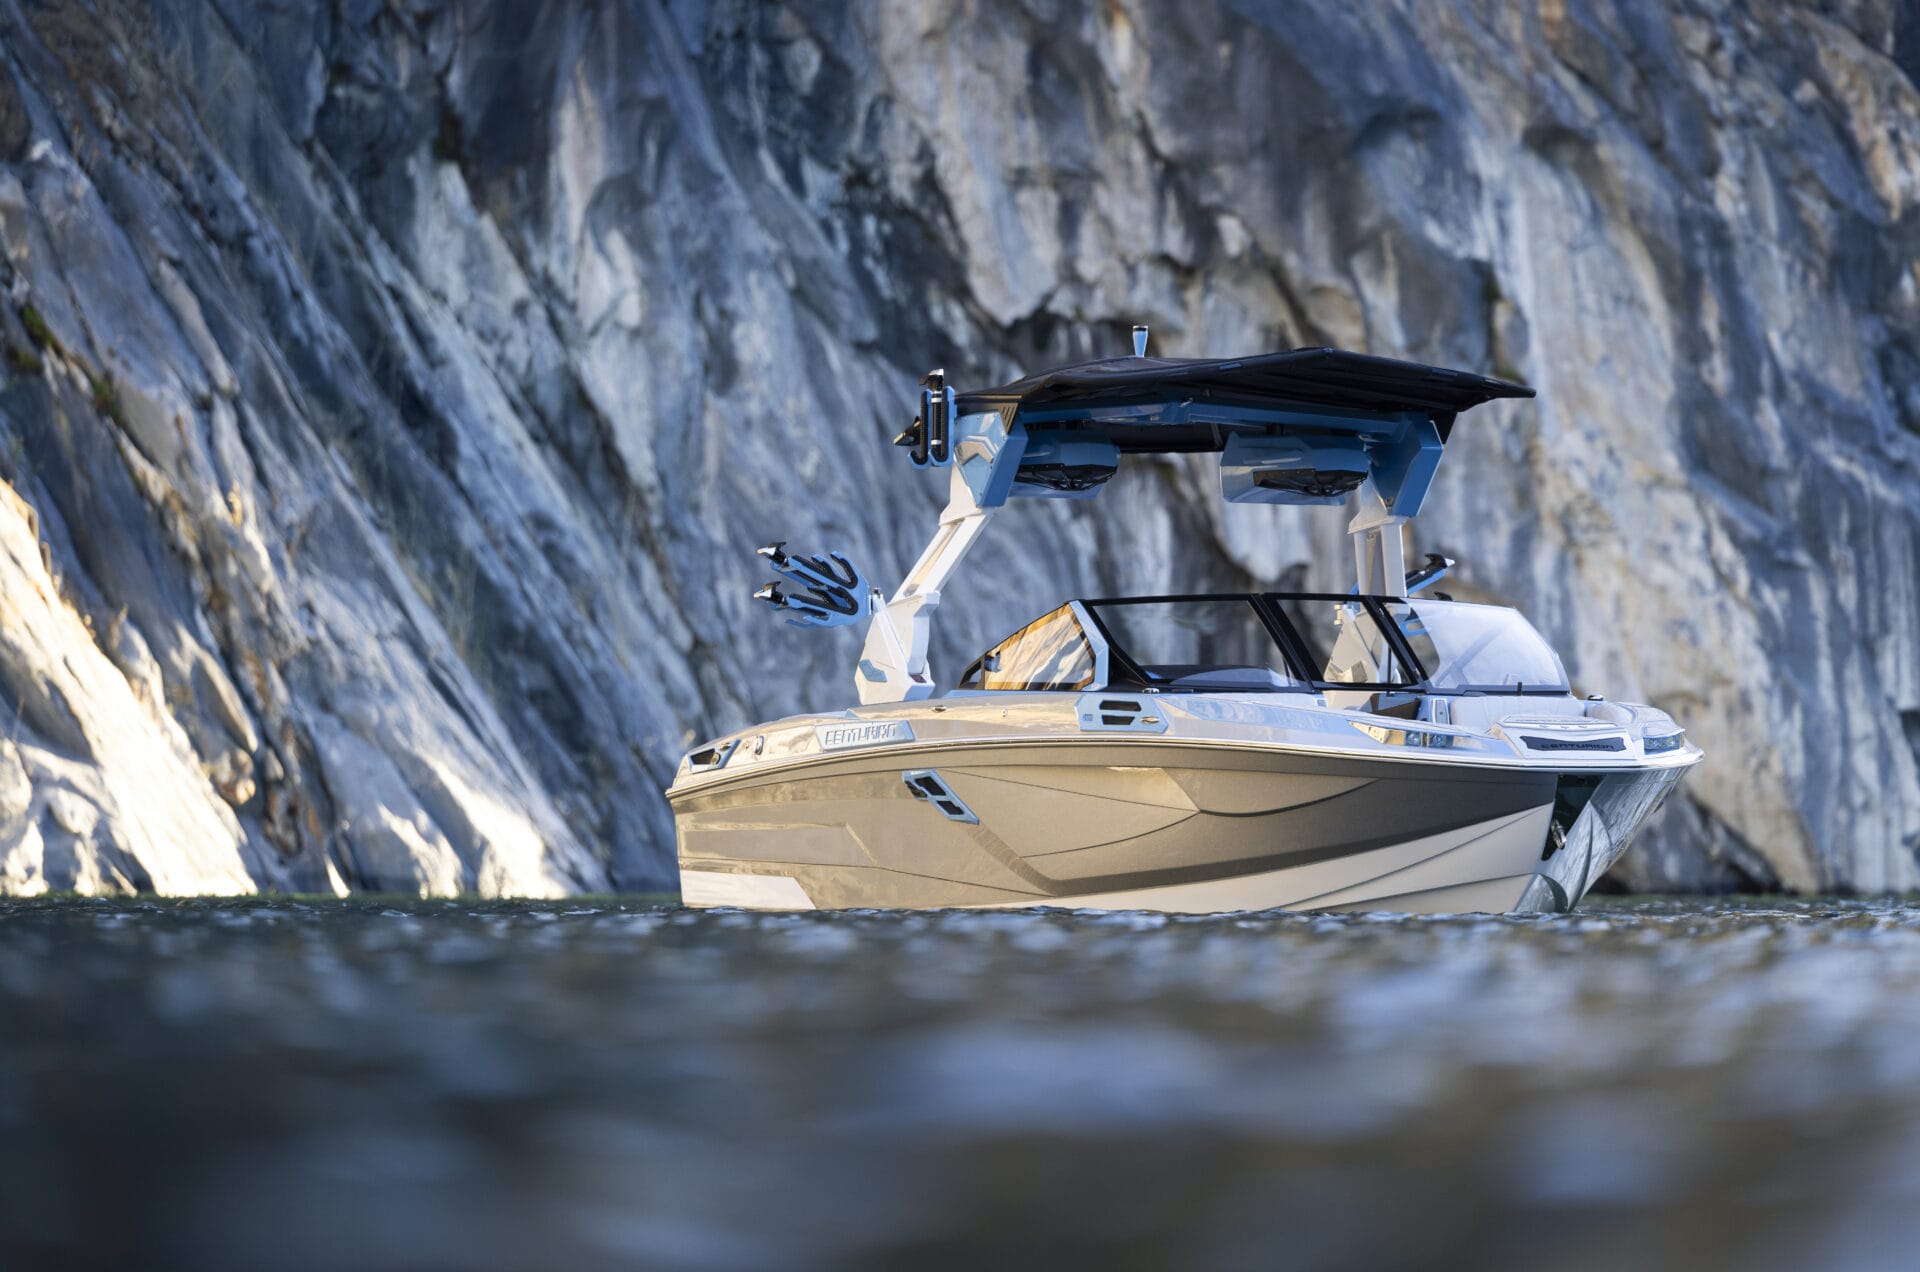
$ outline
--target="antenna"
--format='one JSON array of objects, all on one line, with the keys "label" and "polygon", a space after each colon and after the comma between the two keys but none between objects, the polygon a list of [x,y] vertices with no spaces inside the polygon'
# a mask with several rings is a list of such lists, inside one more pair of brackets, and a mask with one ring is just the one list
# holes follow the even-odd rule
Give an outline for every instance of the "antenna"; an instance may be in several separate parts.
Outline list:
[{"label": "antenna", "polygon": [[1148,326],[1143,324],[1135,324],[1132,329],[1132,338],[1135,357],[1144,358],[1147,350],[1149,330]]}]

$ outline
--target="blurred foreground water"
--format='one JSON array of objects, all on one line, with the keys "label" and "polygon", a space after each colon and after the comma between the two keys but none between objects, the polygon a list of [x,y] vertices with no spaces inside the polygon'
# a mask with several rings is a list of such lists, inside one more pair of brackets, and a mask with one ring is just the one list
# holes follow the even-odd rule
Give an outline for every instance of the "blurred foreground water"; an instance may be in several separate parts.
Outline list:
[{"label": "blurred foreground water", "polygon": [[259,1268],[724,1268],[1021,1262],[1042,1252],[1126,1265],[1367,1268],[1409,1263],[1545,1267],[1911,1267],[1920,1257],[1920,909],[1897,903],[1611,903],[1568,917],[1162,916],[1065,912],[757,915],[616,902],[36,901],[0,902],[0,1266]]}]

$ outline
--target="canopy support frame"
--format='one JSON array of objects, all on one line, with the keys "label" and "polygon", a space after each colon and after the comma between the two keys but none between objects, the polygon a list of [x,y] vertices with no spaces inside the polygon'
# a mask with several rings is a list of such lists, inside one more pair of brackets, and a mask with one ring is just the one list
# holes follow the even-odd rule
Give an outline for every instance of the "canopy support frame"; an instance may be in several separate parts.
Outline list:
[{"label": "canopy support frame", "polygon": [[940,604],[942,588],[977,542],[994,509],[980,506],[957,465],[951,469],[949,501],[941,515],[939,528],[891,597],[883,600],[877,587],[869,594],[870,622],[854,678],[857,693],[862,706],[930,698],[936,687],[928,659],[932,614]]},{"label": "canopy support frame", "polygon": [[1395,515],[1370,476],[1350,497],[1353,515],[1347,527],[1354,548],[1357,594],[1405,598],[1407,590],[1403,527],[1411,518],[1405,515]]}]

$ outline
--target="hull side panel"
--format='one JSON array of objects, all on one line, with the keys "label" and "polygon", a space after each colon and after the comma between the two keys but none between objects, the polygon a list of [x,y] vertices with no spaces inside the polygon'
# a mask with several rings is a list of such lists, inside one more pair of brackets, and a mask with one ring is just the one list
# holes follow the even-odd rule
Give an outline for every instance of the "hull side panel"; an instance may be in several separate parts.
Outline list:
[{"label": "hull side panel", "polygon": [[1545,807],[1499,818],[1492,821],[1330,861],[1192,884],[1073,895],[1051,903],[1075,908],[1152,910],[1185,913],[1275,909],[1392,910],[1431,912],[1484,907],[1461,904],[1462,889],[1477,888],[1500,903],[1496,909],[1511,909],[1526,885],[1538,857],[1550,809]]},{"label": "hull side panel", "polygon": [[1375,897],[1366,902],[1314,907],[1347,912],[1382,912],[1406,914],[1506,913],[1511,911],[1533,875],[1520,875],[1460,884],[1417,892]]},{"label": "hull side panel", "polygon": [[692,907],[730,907],[766,910],[807,910],[815,908],[800,884],[791,876],[776,874],[709,872],[682,868],[680,872],[682,903]]},{"label": "hull side panel", "polygon": [[[823,907],[1128,906],[1190,910],[1265,908],[1284,905],[1367,906],[1371,900],[1518,876],[1511,906],[1538,860],[1553,799],[1552,772],[1456,769],[1281,752],[1199,750],[1176,743],[1101,747],[1077,740],[1058,745],[984,746],[942,752],[937,770],[980,819],[978,825],[950,819],[906,789],[901,772],[925,765],[909,752],[866,753],[783,780],[775,774],[675,800],[682,870],[700,876],[738,874],[787,877],[811,905]],[[702,901],[715,887],[704,879],[686,894],[689,904],[753,904]],[[1450,867],[1431,864],[1459,854]]]}]

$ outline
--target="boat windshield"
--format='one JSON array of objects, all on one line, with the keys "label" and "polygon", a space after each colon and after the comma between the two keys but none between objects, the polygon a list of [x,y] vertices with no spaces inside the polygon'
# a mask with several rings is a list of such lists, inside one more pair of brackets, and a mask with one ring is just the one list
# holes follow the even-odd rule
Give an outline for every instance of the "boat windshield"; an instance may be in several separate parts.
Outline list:
[{"label": "boat windshield", "polygon": [[1136,670],[1147,685],[1185,691],[1265,691],[1310,689],[1290,671],[1285,656],[1251,597],[1237,597],[1128,600],[1089,602],[1087,607],[1108,637],[1110,647]]},{"label": "boat windshield", "polygon": [[1409,666],[1395,644],[1388,638],[1368,600],[1359,597],[1324,594],[1272,594],[1271,598],[1298,639],[1309,668],[1323,684],[1340,687],[1406,689],[1422,679],[1419,669]]},{"label": "boat windshield", "polygon": [[1528,621],[1513,609],[1460,602],[1319,593],[1270,593],[1093,600],[1061,606],[1012,633],[966,669],[957,687],[964,690],[1079,691],[1093,687],[1102,662],[1097,646],[1107,650],[1108,686],[1121,682],[1173,692],[1250,692],[1342,690],[1566,694],[1571,691],[1560,659]]},{"label": "boat windshield", "polygon": [[1001,641],[963,672],[958,688],[965,689],[1005,691],[1068,691],[1084,689],[1093,683],[1096,665],[1093,650],[1071,605],[1064,605],[1035,620]]},{"label": "boat windshield", "polygon": [[1567,676],[1558,656],[1526,619],[1513,609],[1469,603],[1418,599],[1412,601],[1384,600],[1384,610],[1398,625],[1415,658],[1423,665],[1432,688],[1445,691],[1524,692],[1570,692]]}]

